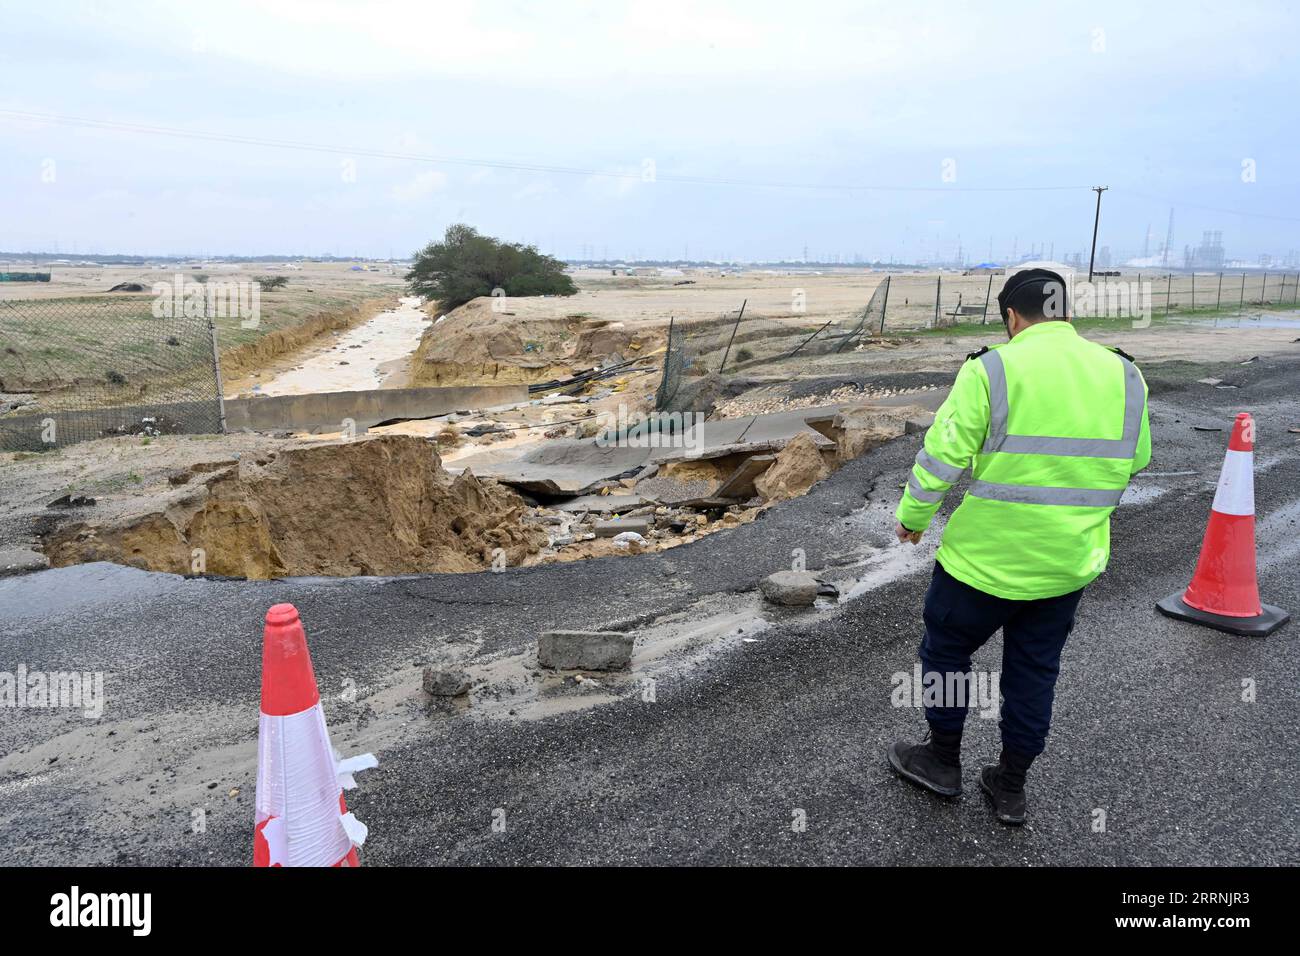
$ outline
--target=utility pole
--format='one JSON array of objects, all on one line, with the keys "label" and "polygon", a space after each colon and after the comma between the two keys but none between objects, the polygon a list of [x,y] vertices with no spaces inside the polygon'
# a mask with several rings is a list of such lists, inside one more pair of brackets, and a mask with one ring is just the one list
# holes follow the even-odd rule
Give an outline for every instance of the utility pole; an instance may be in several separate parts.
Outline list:
[{"label": "utility pole", "polygon": [[1096,212],[1095,216],[1088,279],[1090,284],[1093,279],[1096,247],[1099,224],[1100,209],[1102,193],[1109,188],[1105,186],[1091,187],[1097,194]]}]

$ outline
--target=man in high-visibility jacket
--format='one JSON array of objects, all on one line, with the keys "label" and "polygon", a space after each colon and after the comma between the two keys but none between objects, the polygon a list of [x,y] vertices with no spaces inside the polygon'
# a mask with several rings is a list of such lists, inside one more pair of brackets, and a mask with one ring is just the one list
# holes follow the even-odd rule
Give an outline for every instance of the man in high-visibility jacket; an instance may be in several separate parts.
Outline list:
[{"label": "man in high-visibility jacket", "polygon": [[937,794],[952,797],[961,794],[960,743],[972,686],[971,655],[1001,627],[1004,640],[1000,679],[1002,752],[998,765],[984,767],[979,781],[1002,823],[1021,824],[1026,816],[1025,777],[1034,758],[1044,749],[1061,654],[1084,588],[1105,569],[1109,554],[1109,519],[1132,475],[1148,465],[1151,456],[1145,381],[1129,356],[1082,339],[1068,320],[1066,283],[1057,272],[1033,268],[1009,276],[997,300],[1011,341],[970,354],[926,435],[896,513],[898,540],[918,543],[948,491],[969,467],[968,492],[945,526],[924,608],[925,635],[919,650],[927,696],[926,717],[930,731],[923,742],[896,741],[889,750],[890,764],[901,776]]}]

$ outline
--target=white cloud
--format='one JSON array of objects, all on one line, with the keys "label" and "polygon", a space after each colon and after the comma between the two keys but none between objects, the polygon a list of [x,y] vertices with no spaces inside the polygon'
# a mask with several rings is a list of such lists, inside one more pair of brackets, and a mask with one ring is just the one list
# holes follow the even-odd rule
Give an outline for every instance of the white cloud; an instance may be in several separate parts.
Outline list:
[{"label": "white cloud", "polygon": [[445,188],[447,184],[447,175],[439,170],[430,169],[419,173],[407,182],[395,185],[391,191],[393,198],[405,202],[412,202],[424,199],[436,192]]},{"label": "white cloud", "polygon": [[519,201],[541,198],[558,192],[556,186],[550,180],[539,180],[527,184],[512,194],[512,199]]}]

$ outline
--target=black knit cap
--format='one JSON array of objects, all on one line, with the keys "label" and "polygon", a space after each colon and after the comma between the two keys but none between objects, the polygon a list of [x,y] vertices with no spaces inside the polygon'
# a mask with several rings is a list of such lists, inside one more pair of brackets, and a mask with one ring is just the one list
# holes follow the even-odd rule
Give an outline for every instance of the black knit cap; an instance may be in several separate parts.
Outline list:
[{"label": "black knit cap", "polygon": [[1063,314],[1053,318],[1066,318],[1069,314],[1066,294],[1067,286],[1064,278],[1055,271],[1041,268],[1034,268],[1015,273],[1006,281],[997,298],[1001,315],[1005,324],[1009,319],[1007,311],[1009,306],[1016,307],[1018,312],[1033,315],[1041,312],[1044,305],[1050,298],[1049,284],[1054,283],[1060,290]]}]

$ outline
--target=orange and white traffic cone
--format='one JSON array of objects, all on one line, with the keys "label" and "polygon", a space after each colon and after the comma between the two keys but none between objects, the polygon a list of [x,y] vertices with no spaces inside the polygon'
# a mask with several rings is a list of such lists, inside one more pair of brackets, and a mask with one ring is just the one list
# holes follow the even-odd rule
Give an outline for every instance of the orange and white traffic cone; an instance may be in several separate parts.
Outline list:
[{"label": "orange and white traffic cone", "polygon": [[1185,592],[1173,594],[1157,603],[1158,610],[1169,616],[1240,635],[1263,636],[1271,633],[1287,622],[1291,616],[1281,608],[1261,603],[1257,587],[1254,523],[1253,452],[1255,424],[1248,412],[1237,414],[1197,565],[1190,584]]},{"label": "orange and white traffic cone", "polygon": [[296,607],[286,603],[270,607],[265,620],[253,866],[360,866],[356,850],[364,841],[368,829],[347,810],[342,791],[356,786],[350,774],[378,765],[372,753],[340,761],[331,746],[304,632]]}]

